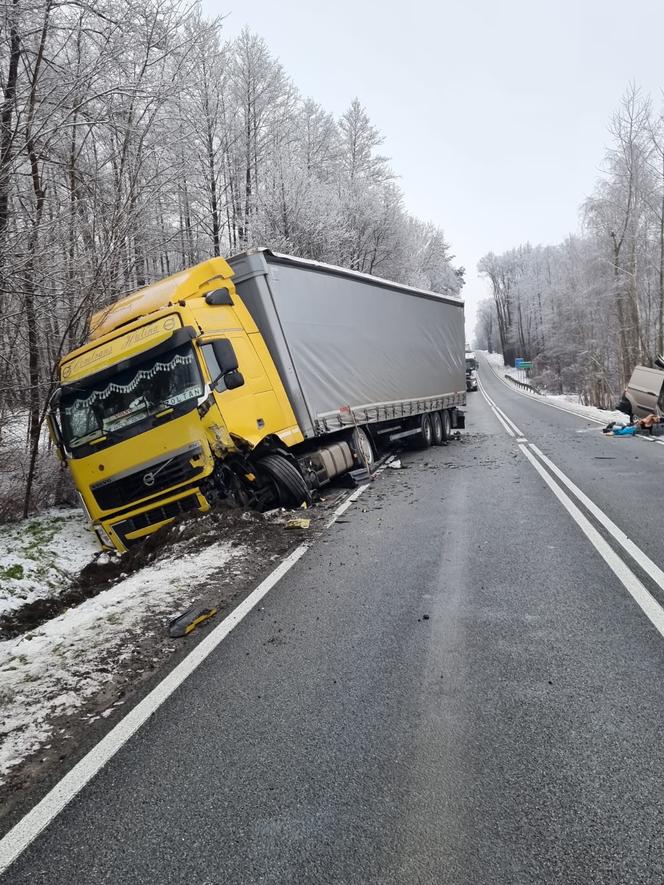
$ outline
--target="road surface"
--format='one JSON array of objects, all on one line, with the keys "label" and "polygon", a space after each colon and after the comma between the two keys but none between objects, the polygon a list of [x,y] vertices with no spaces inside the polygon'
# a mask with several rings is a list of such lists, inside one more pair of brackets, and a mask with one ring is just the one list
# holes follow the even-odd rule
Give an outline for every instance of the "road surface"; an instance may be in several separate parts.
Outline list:
[{"label": "road surface", "polygon": [[[484,363],[480,375],[494,411],[480,392],[469,394],[468,430],[462,443],[403,456],[404,470],[386,470],[9,868],[0,881],[26,885],[86,883],[186,883],[192,885],[256,883],[446,883],[584,883],[660,883],[664,880],[663,699],[664,641],[656,622],[664,596],[645,557],[664,567],[661,551],[664,448],[632,439],[605,439],[596,425],[525,398],[505,386]],[[556,494],[551,471],[532,444],[601,509],[593,516],[559,477]],[[629,536],[644,558],[638,565],[610,532],[608,518]]]}]

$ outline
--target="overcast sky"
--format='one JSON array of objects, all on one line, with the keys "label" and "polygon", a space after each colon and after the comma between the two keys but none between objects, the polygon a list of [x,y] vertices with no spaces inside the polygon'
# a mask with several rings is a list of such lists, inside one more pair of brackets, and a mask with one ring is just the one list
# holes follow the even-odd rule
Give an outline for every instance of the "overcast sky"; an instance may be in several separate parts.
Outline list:
[{"label": "overcast sky", "polygon": [[225,35],[233,38],[245,25],[262,36],[300,90],[338,117],[356,95],[386,139],[382,151],[392,159],[410,211],[443,227],[459,262],[467,268],[466,300],[468,318],[474,317],[474,304],[489,292],[476,273],[477,260],[488,251],[499,252],[523,242],[556,243],[578,227],[578,207],[596,181],[608,139],[606,126],[630,79],[641,85],[659,103],[664,80],[664,2],[653,0],[558,0],[546,4],[532,0],[429,0],[367,2],[363,0],[320,3],[313,0],[254,0],[233,5],[233,0],[203,0],[207,13],[225,15]]}]

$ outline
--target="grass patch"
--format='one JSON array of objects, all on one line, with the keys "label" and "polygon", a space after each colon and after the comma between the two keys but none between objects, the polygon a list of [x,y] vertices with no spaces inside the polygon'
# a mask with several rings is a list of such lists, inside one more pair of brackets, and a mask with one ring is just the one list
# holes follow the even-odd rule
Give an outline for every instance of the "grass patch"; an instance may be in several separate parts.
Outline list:
[{"label": "grass patch", "polygon": [[20,580],[24,578],[24,567],[20,564],[16,563],[8,566],[2,567],[0,565],[0,578],[16,580]]}]

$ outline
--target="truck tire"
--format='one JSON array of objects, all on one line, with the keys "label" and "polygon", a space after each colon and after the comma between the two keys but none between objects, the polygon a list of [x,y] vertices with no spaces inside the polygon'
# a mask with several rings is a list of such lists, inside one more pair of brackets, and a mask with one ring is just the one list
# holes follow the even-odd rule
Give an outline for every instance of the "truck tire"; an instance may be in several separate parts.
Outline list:
[{"label": "truck tire", "polygon": [[443,426],[442,417],[440,412],[431,412],[431,420],[433,435],[433,445],[438,446],[442,445],[444,441],[443,436]]},{"label": "truck tire", "polygon": [[432,423],[429,414],[425,413],[420,416],[420,432],[415,438],[417,445],[422,448],[430,448],[433,442],[433,432]]},{"label": "truck tire", "polygon": [[359,459],[362,467],[366,466],[371,474],[375,466],[375,456],[371,442],[367,433],[363,428],[358,427],[353,431],[352,447]]},{"label": "truck tire", "polygon": [[452,424],[451,415],[449,410],[442,410],[440,414],[441,414],[443,437],[443,444],[447,444],[447,442],[451,439],[452,435]]},{"label": "truck tire", "polygon": [[257,467],[268,475],[276,487],[279,505],[287,507],[296,507],[304,503],[311,503],[310,493],[304,478],[292,462],[284,456],[276,453],[262,457],[257,463]]}]

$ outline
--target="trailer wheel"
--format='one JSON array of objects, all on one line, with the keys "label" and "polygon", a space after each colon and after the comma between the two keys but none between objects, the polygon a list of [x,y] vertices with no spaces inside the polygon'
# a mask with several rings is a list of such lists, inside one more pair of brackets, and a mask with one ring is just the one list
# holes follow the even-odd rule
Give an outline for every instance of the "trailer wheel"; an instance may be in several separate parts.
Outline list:
[{"label": "trailer wheel", "polygon": [[368,435],[363,428],[358,427],[353,431],[352,445],[355,452],[364,466],[365,461],[370,474],[373,471],[375,464],[375,457],[372,445]]},{"label": "trailer wheel", "polygon": [[310,493],[304,478],[292,462],[282,455],[275,453],[263,457],[257,463],[257,468],[267,474],[274,484],[279,506],[296,507],[304,503],[311,503]]},{"label": "trailer wheel", "polygon": [[415,437],[421,448],[430,448],[433,442],[433,432],[432,423],[429,414],[425,413],[420,416],[420,433]]},{"label": "trailer wheel", "polygon": [[452,438],[452,424],[450,412],[449,410],[444,410],[441,412],[442,426],[442,436],[443,444],[445,444]]},{"label": "trailer wheel", "polygon": [[440,412],[432,412],[430,416],[431,420],[433,436],[433,445],[438,446],[442,445],[444,441],[443,434],[443,422]]}]

